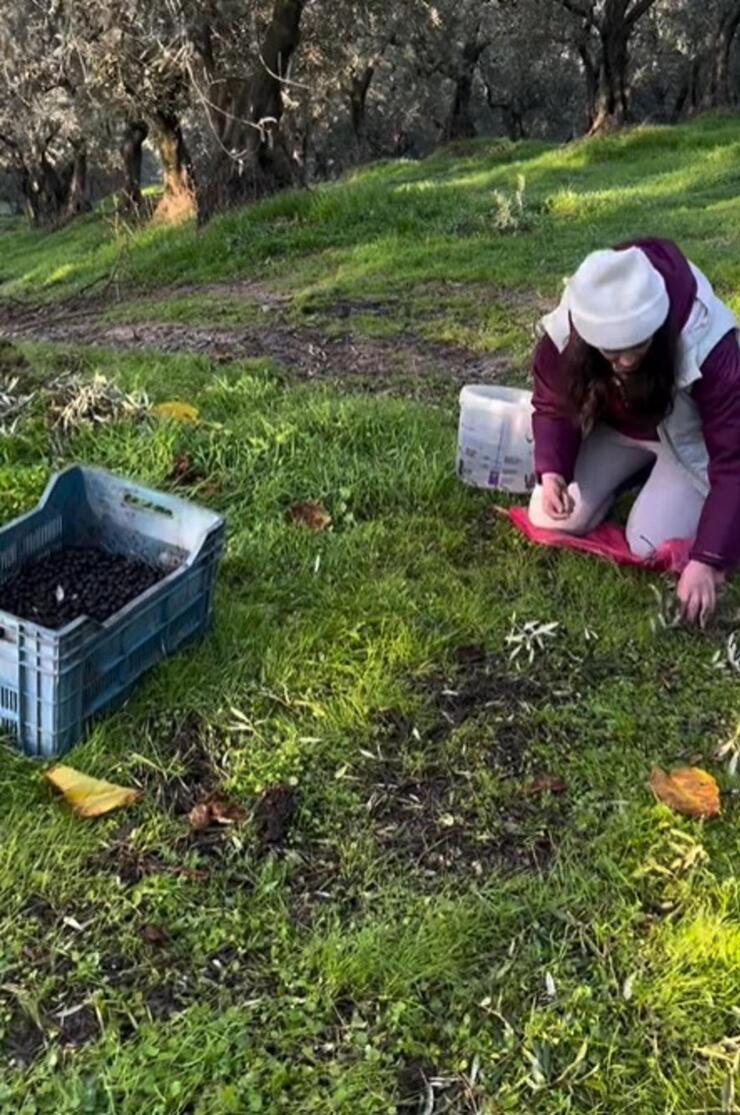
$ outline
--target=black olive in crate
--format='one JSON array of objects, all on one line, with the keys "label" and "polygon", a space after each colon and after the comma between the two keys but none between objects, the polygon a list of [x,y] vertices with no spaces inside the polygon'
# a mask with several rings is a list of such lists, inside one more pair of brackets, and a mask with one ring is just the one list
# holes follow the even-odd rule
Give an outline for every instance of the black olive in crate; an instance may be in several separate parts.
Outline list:
[{"label": "black olive in crate", "polygon": [[[0,728],[27,756],[47,758],[63,754],[82,737],[91,719],[126,698],[144,672],[208,630],[212,617],[214,589],[224,541],[225,520],[214,512],[168,494],[151,490],[99,469],[75,465],[52,478],[37,508],[0,529],[0,601],[5,599],[20,571],[32,563],[59,562],[66,551],[78,565],[81,580],[88,588],[103,619],[83,614],[66,621],[51,610],[42,619],[63,621],[56,629],[0,609]],[[125,573],[111,581],[108,600],[103,597],[93,575],[84,568],[92,552],[102,552]],[[65,585],[53,585],[55,597],[68,596]]]}]

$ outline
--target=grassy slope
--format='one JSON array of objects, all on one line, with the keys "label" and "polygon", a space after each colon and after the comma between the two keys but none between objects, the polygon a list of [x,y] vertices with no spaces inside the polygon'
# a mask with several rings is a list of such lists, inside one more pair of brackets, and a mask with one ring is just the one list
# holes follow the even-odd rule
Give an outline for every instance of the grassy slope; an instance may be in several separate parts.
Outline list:
[{"label": "grassy slope", "polygon": [[[518,145],[484,142],[469,145],[465,159],[444,151],[420,163],[401,161],[358,171],[350,180],[308,192],[289,193],[213,222],[206,230],[154,228],[136,232],[110,216],[86,218],[51,238],[23,230],[4,234],[0,295],[51,297],[78,289],[111,273],[141,289],[265,274],[304,300],[351,296],[386,295],[426,281],[497,284],[554,291],[562,275],[588,250],[631,234],[660,232],[678,239],[697,263],[708,270],[722,292],[731,295],[740,284],[740,254],[737,249],[738,128],[733,117],[704,117],[692,125],[671,129],[642,128],[615,138],[580,142],[558,150],[533,142]],[[516,236],[495,235],[496,191],[513,192],[518,176],[524,174],[532,227]]]},{"label": "grassy slope", "polygon": [[[738,731],[737,679],[712,665],[723,637],[650,631],[654,602],[648,578],[533,549],[485,515],[489,497],[460,489],[452,473],[455,415],[399,401],[333,397],[314,387],[283,387],[270,369],[257,363],[216,369],[203,358],[87,357],[81,360],[161,399],[178,395],[198,403],[205,421],[197,427],[121,425],[75,435],[63,452],[163,486],[175,456],[186,449],[218,485],[207,501],[228,514],[231,535],[219,593],[218,625],[208,644],[154,672],[123,712],[100,723],[72,761],[86,772],[147,785],[146,799],[129,815],[89,825],[74,819],[39,786],[38,768],[5,752],[0,761],[0,1043],[40,1020],[48,1041],[27,1069],[0,1074],[0,1111],[218,1114],[263,1111],[375,1113],[419,1109],[419,1070],[450,1078],[437,1109],[475,1111],[460,1077],[478,1065],[478,1109],[491,1112],[707,1112],[729,1107],[732,1060],[717,1044],[737,1031],[739,805],[728,791],[722,821],[704,827],[653,805],[644,784],[651,766],[701,757],[730,792],[737,782],[711,762],[712,750]],[[728,296],[740,296],[736,170],[740,125],[722,118],[669,132],[648,131],[555,152],[535,146],[372,168],[340,186],[275,200],[195,232],[147,231],[121,241],[93,219],[47,239],[14,230],[3,233],[5,294],[65,293],[105,272],[123,245],[122,267],[133,288],[265,274],[304,299],[415,294],[414,284],[440,281],[555,290],[558,278],[590,247],[635,233],[656,231],[676,236]],[[251,824],[227,834],[216,856],[189,842],[171,806],[173,778],[189,772],[172,747],[178,724],[194,709],[231,793],[248,805],[271,782],[294,782],[301,802],[287,855],[261,855]],[[41,422],[0,443],[0,519],[30,505],[46,482],[46,437]],[[509,663],[506,641],[516,617],[559,622],[558,634],[535,659],[533,685]],[[491,233],[492,188],[511,188],[519,171],[526,173],[534,227],[505,237]],[[285,507],[298,498],[322,498],[337,518],[334,531],[317,537],[286,525]],[[53,1035],[61,1011],[80,1006],[93,1040],[73,1050]],[[124,866],[151,857],[208,871],[203,882],[163,871],[132,881]],[[564,778],[567,794],[526,796],[529,781],[546,772]],[[455,647],[476,643],[490,652],[488,671],[456,663]],[[28,346],[29,359],[42,371],[60,366],[53,349]],[[464,719],[446,690],[481,689]],[[140,936],[144,924],[166,926],[170,941],[158,950]],[[488,307],[468,300],[477,338]],[[542,871],[532,870],[547,842],[556,848]]]}]

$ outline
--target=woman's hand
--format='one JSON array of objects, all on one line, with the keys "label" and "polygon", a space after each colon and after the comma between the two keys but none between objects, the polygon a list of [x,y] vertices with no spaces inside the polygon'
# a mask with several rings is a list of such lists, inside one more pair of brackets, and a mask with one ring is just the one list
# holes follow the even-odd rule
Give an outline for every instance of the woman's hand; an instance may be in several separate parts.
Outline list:
[{"label": "woman's hand", "polygon": [[545,473],[542,477],[542,504],[545,514],[550,518],[557,521],[565,520],[573,513],[575,506],[573,499],[568,490],[568,484],[561,475],[554,473]]},{"label": "woman's hand", "polygon": [[680,603],[682,618],[691,623],[699,622],[703,628],[715,610],[717,598],[717,587],[724,582],[724,574],[710,566],[698,561],[692,560],[687,565],[679,581],[677,595]]}]

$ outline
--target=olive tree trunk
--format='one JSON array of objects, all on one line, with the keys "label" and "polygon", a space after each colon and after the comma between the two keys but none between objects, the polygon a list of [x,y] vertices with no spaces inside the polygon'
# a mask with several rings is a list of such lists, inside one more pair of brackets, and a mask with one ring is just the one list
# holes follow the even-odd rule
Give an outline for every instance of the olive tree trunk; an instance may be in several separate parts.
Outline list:
[{"label": "olive tree trunk", "polygon": [[629,118],[629,45],[636,25],[657,0],[605,0],[603,10],[598,14],[592,0],[561,0],[562,5],[579,20],[579,32],[577,46],[583,67],[586,84],[586,102],[587,130],[591,135],[602,133],[622,126]]},{"label": "olive tree trunk", "polygon": [[64,215],[65,219],[71,219],[80,214],[90,211],[91,205],[87,191],[87,175],[88,171],[87,148],[85,140],[80,140],[73,143],[73,155],[69,175],[68,195],[65,204]]},{"label": "olive tree trunk", "polygon": [[709,58],[709,70],[705,101],[705,108],[720,108],[733,106],[737,99],[731,80],[731,65],[732,49],[740,24],[740,3],[733,3],[723,16],[713,36]]},{"label": "olive tree trunk", "polygon": [[305,0],[274,0],[271,19],[262,41],[259,59],[255,60],[253,73],[243,79],[222,80],[214,72],[209,97],[209,115],[220,149],[206,178],[199,189],[198,204],[199,220],[206,221],[217,211],[244,203],[294,183],[296,176],[280,130],[280,122],[283,114],[282,85],[288,74],[290,61],[300,41],[300,26]]},{"label": "olive tree trunk", "polygon": [[475,74],[481,55],[489,43],[478,41],[477,28],[475,36],[465,43],[460,56],[459,67],[454,77],[454,91],[449,113],[444,127],[443,138],[449,141],[472,138],[477,134],[471,108]]},{"label": "olive tree trunk", "polygon": [[143,147],[148,134],[148,125],[142,120],[133,120],[126,123],[119,150],[124,170],[124,183],[120,198],[120,204],[122,209],[136,216],[144,211],[144,201],[141,188]]},{"label": "olive tree trunk", "polygon": [[196,210],[195,193],[195,180],[192,163],[179,120],[175,115],[161,111],[154,114],[152,121],[156,137],[158,151],[162,169],[163,192],[152,219],[159,222],[175,222],[193,216]]}]

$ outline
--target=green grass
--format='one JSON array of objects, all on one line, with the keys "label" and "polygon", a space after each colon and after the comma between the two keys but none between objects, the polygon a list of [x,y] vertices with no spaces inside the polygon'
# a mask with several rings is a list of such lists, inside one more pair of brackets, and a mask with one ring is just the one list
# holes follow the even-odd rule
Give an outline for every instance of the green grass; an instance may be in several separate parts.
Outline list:
[{"label": "green grass", "polygon": [[[740,131],[736,117],[717,115],[675,128],[644,127],[598,141],[583,141],[561,148],[530,142],[517,145],[483,142],[442,151],[421,162],[402,161],[378,164],[357,171],[342,182],[280,195],[213,221],[204,229],[131,226],[115,218],[110,205],[53,235],[30,231],[20,221],[3,221],[0,297],[51,301],[83,291],[116,293],[121,303],[104,310],[105,320],[137,323],[156,320],[212,325],[251,325],[262,316],[258,297],[196,292],[145,301],[142,292],[193,284],[258,279],[288,296],[283,310],[288,319],[315,323],[335,334],[343,325],[319,312],[339,300],[391,299],[397,307],[393,322],[358,313],[351,327],[372,336],[392,336],[408,323],[426,340],[459,342],[477,349],[508,348],[518,361],[527,347],[534,317],[527,304],[555,296],[561,280],[587,251],[632,235],[661,233],[679,241],[694,261],[711,275],[719,291],[740,311],[740,245],[737,234]],[[524,214],[517,227],[498,233],[502,194],[511,199],[522,176],[526,184]],[[517,291],[527,293],[518,312],[514,309]],[[443,305],[442,315],[428,307]]]},{"label": "green grass", "polygon": [[189,295],[158,299],[132,299],[115,304],[101,315],[101,320],[108,323],[138,323],[157,322],[241,326],[259,322],[262,312],[260,308],[237,296]]},{"label": "green grass", "polygon": [[[296,294],[362,296],[402,290],[422,282],[489,282],[553,292],[563,273],[589,249],[632,234],[660,231],[681,241],[700,266],[708,268],[725,291],[736,284],[739,274],[737,232],[740,130],[735,116],[710,116],[676,128],[645,127],[597,141],[582,141],[561,149],[531,142],[518,145],[480,143],[466,159],[445,151],[420,162],[385,163],[358,171],[345,181],[307,191],[282,194],[249,209],[223,216],[199,232],[194,227],[133,229],[116,222],[108,208],[52,236],[27,231],[19,224],[1,233],[4,250],[0,294],[47,296],[68,293],[114,271],[118,280],[146,288],[263,275]],[[526,179],[527,226],[522,233],[496,234],[497,190],[512,194],[520,174]]]},{"label": "green grass", "polygon": [[[186,452],[203,477],[191,494],[228,516],[228,544],[218,588],[216,625],[207,641],[154,671],[122,710],[102,720],[69,760],[84,771],[145,789],[139,805],[96,823],[75,818],[44,786],[40,767],[3,749],[0,764],[0,1111],[23,1115],[219,1115],[282,1111],[371,1115],[423,1111],[426,1079],[439,1079],[435,1111],[608,1115],[731,1111],[740,959],[737,778],[712,753],[740,732],[736,675],[716,667],[738,602],[733,589],[714,632],[652,631],[652,579],[567,554],[533,549],[490,512],[490,496],[460,488],[454,476],[454,410],[285,383],[279,371],[259,362],[215,366],[207,357],[70,352],[31,343],[23,349],[40,379],[74,360],[156,400],[187,398],[201,410],[198,425],[148,421],[79,429],[54,456],[40,412],[0,443],[0,521],[33,505],[53,468],[81,459],[167,489],[174,460]],[[366,312],[366,330],[417,329],[470,346],[523,349],[529,313],[516,290],[550,291],[586,247],[646,230],[675,235],[729,295],[737,294],[736,122],[723,118],[672,131],[648,130],[556,151],[533,143],[368,168],[335,187],[280,198],[216,222],[204,232],[143,230],[127,241],[127,292],[145,321],[156,285],[262,275],[294,296],[285,317],[326,325],[336,298],[382,300],[385,315]],[[52,237],[6,231],[5,293],[57,295],[104,273],[119,247],[93,217]],[[691,763],[713,770],[723,789],[723,816],[711,825],[683,819],[654,804],[646,784],[652,766]],[[250,815],[208,841],[190,835],[182,802],[204,776],[217,781]],[[472,230],[490,211],[492,189],[513,187],[519,170],[526,173],[534,227],[504,235]],[[283,849],[264,848],[252,812],[263,791],[278,784],[293,788],[299,806]],[[227,297],[170,292],[158,309],[171,321],[255,322]],[[510,661],[509,634],[527,619],[559,623],[555,635],[525,668]],[[331,530],[312,534],[286,521],[291,503],[321,499],[335,519]],[[528,793],[541,775],[558,775],[566,792]],[[165,944],[149,944],[141,931],[152,924],[167,932]],[[475,645],[486,651],[481,663],[458,651]],[[52,282],[65,257],[74,270]],[[28,1063],[10,1064],[20,1046]]]}]

